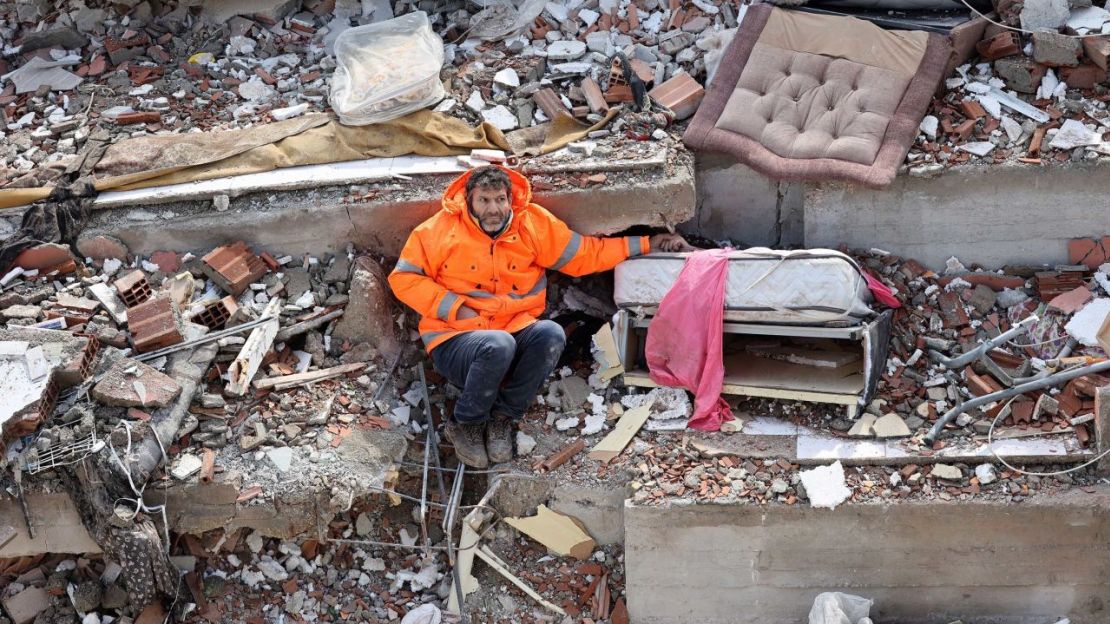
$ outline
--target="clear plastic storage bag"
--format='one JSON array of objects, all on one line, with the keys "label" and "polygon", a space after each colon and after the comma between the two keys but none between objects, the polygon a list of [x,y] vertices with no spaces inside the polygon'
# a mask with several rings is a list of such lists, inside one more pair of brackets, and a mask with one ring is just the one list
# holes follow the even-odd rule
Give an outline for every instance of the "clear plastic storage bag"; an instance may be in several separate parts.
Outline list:
[{"label": "clear plastic storage bag", "polygon": [[443,41],[432,29],[426,13],[414,12],[390,20],[348,29],[337,37],[335,45],[337,67],[332,78],[329,102],[344,125],[365,125],[387,121],[426,107],[442,99],[445,94],[439,75],[444,60]]}]

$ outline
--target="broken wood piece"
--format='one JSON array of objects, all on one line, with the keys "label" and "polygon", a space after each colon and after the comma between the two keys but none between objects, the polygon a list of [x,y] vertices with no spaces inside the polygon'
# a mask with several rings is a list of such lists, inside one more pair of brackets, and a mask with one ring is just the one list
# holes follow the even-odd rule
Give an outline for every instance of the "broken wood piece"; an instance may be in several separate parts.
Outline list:
[{"label": "broken wood piece", "polygon": [[[474,557],[478,548],[480,536],[468,522],[463,522],[456,563],[459,585],[464,601],[466,596],[478,590],[480,586],[477,579],[472,573]],[[458,593],[453,580],[446,611],[457,615],[461,613],[458,597]]]},{"label": "broken wood piece", "polygon": [[255,485],[247,488],[241,491],[236,500],[236,503],[241,503],[246,502],[262,494],[262,487]]},{"label": "broken wood piece", "polygon": [[344,314],[344,309],[339,309],[328,313],[293,325],[280,330],[277,335],[275,341],[278,342],[286,342],[292,337],[299,335],[323,325],[332,320],[338,318]]},{"label": "broken wood piece", "polygon": [[214,474],[216,454],[212,449],[206,448],[202,450],[202,466],[199,475],[199,480],[204,483],[209,483],[213,480]]},{"label": "broken wood piece", "polygon": [[352,363],[321,370],[269,378],[258,380],[253,383],[254,388],[261,390],[272,389],[281,390],[331,378],[366,368],[367,363]]},{"label": "broken wood piece", "polygon": [[535,465],[536,469],[545,472],[553,470],[564,464],[580,452],[585,449],[585,443],[582,438],[578,438],[547,458],[539,462]]},{"label": "broken wood piece", "polygon": [[566,615],[566,612],[561,608],[546,600],[525,583],[508,571],[507,565],[485,546],[480,546],[475,549],[475,554],[506,579],[511,582],[544,607],[560,615]]},{"label": "broken wood piece", "polygon": [[620,358],[611,324],[606,323],[592,336],[592,348],[593,356],[600,366],[598,374],[603,381],[607,381],[625,372],[623,365]]},{"label": "broken wood piece", "polygon": [[612,431],[603,438],[588,454],[588,458],[606,463],[610,462],[619,455],[640,430],[650,415],[650,406],[641,406],[626,412],[621,417]]},{"label": "broken wood piece", "polygon": [[750,346],[745,350],[754,356],[788,362],[794,364],[834,369],[843,367],[861,359],[861,353],[857,351],[826,351],[794,348],[790,347],[764,347]]},{"label": "broken wood piece", "polygon": [[542,544],[559,556],[571,556],[584,561],[591,556],[596,546],[596,542],[585,530],[577,520],[571,517],[551,510],[546,505],[540,504],[537,509],[537,515],[529,517],[511,517],[503,519],[507,524]]},{"label": "broken wood piece", "polygon": [[253,378],[257,372],[264,358],[271,348],[279,331],[280,327],[278,316],[283,305],[282,299],[275,298],[270,300],[263,312],[263,317],[272,317],[272,320],[252,330],[239,354],[229,367],[226,391],[235,396],[241,396],[246,393]]}]

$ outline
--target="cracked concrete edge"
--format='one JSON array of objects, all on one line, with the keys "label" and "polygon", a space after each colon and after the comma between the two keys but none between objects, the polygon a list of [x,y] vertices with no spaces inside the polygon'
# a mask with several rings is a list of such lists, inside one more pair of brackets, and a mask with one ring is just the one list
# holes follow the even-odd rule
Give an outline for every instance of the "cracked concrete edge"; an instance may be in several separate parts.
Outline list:
[{"label": "cracked concrete edge", "polygon": [[[147,254],[160,250],[201,251],[235,240],[248,240],[257,251],[322,254],[342,251],[348,242],[385,256],[396,257],[412,229],[439,209],[442,192],[450,177],[425,175],[406,181],[374,182],[353,187],[333,187],[251,194],[232,199],[227,211],[217,212],[210,201],[176,202],[147,207],[118,208],[94,211],[78,242],[99,235],[110,235],[123,241],[132,253]],[[612,172],[605,183],[584,188],[560,187],[552,191],[536,193],[535,200],[582,234],[611,235],[636,226],[660,227],[689,220],[695,213],[693,159],[677,159],[666,168],[652,171]]]},{"label": "cracked concrete edge", "polygon": [[[352,477],[349,481],[329,480],[316,486],[306,485],[307,479],[287,480],[255,499],[242,503],[235,502],[244,485],[252,480],[243,474],[221,474],[215,481],[205,484],[194,479],[186,482],[173,482],[166,487],[148,489],[145,494],[146,504],[155,505],[165,504],[170,527],[175,532],[199,535],[215,529],[236,530],[245,527],[270,537],[288,539],[308,534],[319,536],[321,528],[356,501],[381,493],[390,472],[403,458],[407,444],[405,437],[399,432],[356,429],[344,439],[337,451],[341,464],[337,472]],[[339,494],[333,495],[332,488],[339,488]],[[354,488],[348,491],[344,488],[353,483]]]}]

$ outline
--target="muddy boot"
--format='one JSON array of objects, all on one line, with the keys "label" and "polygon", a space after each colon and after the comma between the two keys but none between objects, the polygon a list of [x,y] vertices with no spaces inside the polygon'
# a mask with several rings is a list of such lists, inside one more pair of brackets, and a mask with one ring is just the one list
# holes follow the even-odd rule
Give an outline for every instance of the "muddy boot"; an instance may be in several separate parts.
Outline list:
[{"label": "muddy boot", "polygon": [[485,434],[485,447],[490,463],[502,463],[511,461],[513,457],[513,430],[514,421],[509,415],[494,413],[488,422]]},{"label": "muddy boot", "polygon": [[480,469],[488,467],[489,463],[485,446],[484,435],[486,428],[486,423],[459,423],[452,419],[445,424],[445,434],[454,446],[456,455],[461,462],[470,467]]}]

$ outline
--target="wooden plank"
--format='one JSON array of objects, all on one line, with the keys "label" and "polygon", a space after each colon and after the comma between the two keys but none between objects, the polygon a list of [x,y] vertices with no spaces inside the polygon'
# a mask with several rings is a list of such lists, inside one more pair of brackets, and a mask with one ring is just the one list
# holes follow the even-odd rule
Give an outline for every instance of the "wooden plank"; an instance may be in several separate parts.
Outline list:
[{"label": "wooden plank", "polygon": [[799,348],[779,346],[775,347],[759,346],[753,346],[746,347],[747,352],[757,357],[782,361],[798,365],[816,367],[838,369],[860,360],[863,354],[858,351],[837,351]]},{"label": "wooden plank", "polygon": [[626,412],[619,420],[615,428],[590,451],[588,458],[606,463],[618,456],[642,427],[650,415],[650,406],[642,406]]},{"label": "wooden plank", "polygon": [[353,363],[320,370],[258,380],[253,384],[256,389],[283,389],[322,380],[360,370],[366,367],[366,363]]},{"label": "wooden plank", "polygon": [[560,615],[566,615],[566,612],[561,608],[546,600],[533,589],[510,572],[504,562],[485,546],[482,546],[475,549],[475,554],[506,579],[511,582],[543,606],[548,609]]},{"label": "wooden plank", "polygon": [[252,330],[239,354],[229,367],[228,372],[229,381],[226,386],[226,390],[230,395],[241,396],[246,393],[266,354],[271,348],[280,328],[280,324],[278,316],[283,306],[283,299],[275,298],[270,300],[263,312],[263,317],[272,316],[274,319]]},{"label": "wooden plank", "polygon": [[509,525],[540,543],[559,556],[571,556],[579,560],[586,560],[591,556],[596,546],[596,542],[580,525],[576,519],[561,513],[553,511],[541,503],[537,508],[537,515],[528,517],[508,517],[503,519]]},{"label": "wooden plank", "polygon": [[[853,406],[858,403],[859,393],[845,394],[771,388],[730,383],[725,383],[722,388],[722,394],[772,398],[777,399],[839,404]],[[661,386],[651,380],[650,376],[644,371],[625,372],[624,380],[627,385],[652,388]]]}]

